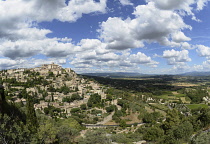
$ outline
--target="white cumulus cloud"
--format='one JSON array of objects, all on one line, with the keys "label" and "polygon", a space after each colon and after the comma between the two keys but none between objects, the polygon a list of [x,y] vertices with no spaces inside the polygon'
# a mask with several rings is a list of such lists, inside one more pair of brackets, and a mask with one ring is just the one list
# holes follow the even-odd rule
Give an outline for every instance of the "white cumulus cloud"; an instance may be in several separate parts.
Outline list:
[{"label": "white cumulus cloud", "polygon": [[175,65],[180,64],[178,65],[185,63],[183,62],[187,62],[191,61],[191,58],[189,58],[189,52],[188,50],[176,51],[173,49],[171,50],[165,50],[163,53],[163,58],[166,58],[169,65]]},{"label": "white cumulus cloud", "polygon": [[174,11],[166,10],[161,10],[156,8],[153,2],[150,2],[146,5],[140,5],[136,7],[134,12],[135,18],[133,19],[129,18],[125,20],[117,17],[110,18],[106,21],[101,23],[101,29],[99,30],[100,34],[100,39],[107,43],[107,48],[109,49],[124,50],[130,48],[144,47],[144,42],[152,43],[150,42],[157,42],[162,45],[170,46],[174,47],[175,46],[181,46],[181,42],[192,40],[181,31],[184,29],[191,29],[191,26],[185,24],[181,16]]},{"label": "white cumulus cloud", "polygon": [[197,50],[196,50],[199,55],[199,56],[204,57],[209,57],[210,55],[210,47],[209,47],[202,45],[197,45]]},{"label": "white cumulus cloud", "polygon": [[132,5],[134,4],[129,1],[131,0],[119,0],[122,5]]}]

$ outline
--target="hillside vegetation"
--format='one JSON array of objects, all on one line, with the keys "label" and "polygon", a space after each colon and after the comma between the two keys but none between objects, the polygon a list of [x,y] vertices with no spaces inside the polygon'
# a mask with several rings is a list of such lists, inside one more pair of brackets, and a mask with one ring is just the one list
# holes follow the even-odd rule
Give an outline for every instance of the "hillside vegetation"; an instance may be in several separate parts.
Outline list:
[{"label": "hillside vegetation", "polygon": [[3,143],[77,143],[85,144],[102,143],[132,143],[136,142],[165,143],[196,143],[204,137],[210,137],[207,131],[210,125],[210,116],[209,105],[210,101],[209,94],[209,77],[191,77],[169,76],[161,76],[139,79],[115,79],[77,75],[74,71],[68,68],[63,68],[55,64],[51,64],[29,69],[22,69],[4,70],[0,72],[0,79],[3,87],[0,87],[1,91],[0,108],[0,141]]}]

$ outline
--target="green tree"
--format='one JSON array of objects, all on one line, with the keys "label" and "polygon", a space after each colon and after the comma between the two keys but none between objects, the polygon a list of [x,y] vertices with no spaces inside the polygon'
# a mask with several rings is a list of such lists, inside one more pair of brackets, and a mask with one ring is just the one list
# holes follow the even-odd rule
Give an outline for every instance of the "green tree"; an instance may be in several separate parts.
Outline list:
[{"label": "green tree", "polygon": [[200,116],[199,114],[198,120],[200,120],[203,126],[204,127],[208,126],[210,123],[210,109],[208,108],[202,108],[200,111]]},{"label": "green tree", "polygon": [[170,110],[167,112],[166,119],[163,124],[163,129],[166,131],[171,129],[175,126],[179,125],[181,120],[180,117],[180,115],[178,111],[179,110],[173,109],[171,110]]},{"label": "green tree", "polygon": [[66,102],[70,103],[71,101],[71,97],[69,96],[65,97],[63,97],[62,102]]},{"label": "green tree", "polygon": [[12,143],[10,144],[17,143],[29,143],[31,140],[32,135],[28,129],[21,120],[16,117],[11,117],[6,114],[2,115],[0,112],[0,142],[3,144],[7,144]]},{"label": "green tree", "polygon": [[72,108],[70,112],[72,113],[76,113],[81,111],[80,108]]},{"label": "green tree", "polygon": [[74,119],[73,118],[61,119],[56,119],[58,120],[42,117],[40,120],[40,126],[37,133],[37,139],[35,139],[33,143],[51,143],[68,144],[73,143],[75,142],[75,138],[79,135],[79,133],[82,129],[81,125]]},{"label": "green tree", "polygon": [[93,131],[89,130],[90,131],[86,132],[85,137],[80,139],[79,142],[79,144],[111,144],[110,140],[106,135],[105,131],[100,129],[98,129]]},{"label": "green tree", "polygon": [[111,136],[112,141],[115,142],[119,143],[126,144],[132,143],[132,140],[126,137],[126,135],[122,134],[115,134]]},{"label": "green tree", "polygon": [[201,133],[193,137],[191,141],[191,144],[209,144],[210,142],[210,132],[205,132]]},{"label": "green tree", "polygon": [[92,94],[89,99],[87,103],[88,107],[92,107],[99,106],[99,105],[101,102],[101,96],[99,94],[95,93],[96,94]]},{"label": "green tree", "polygon": [[187,91],[186,94],[186,96],[190,98],[191,99],[191,103],[201,103],[202,102],[202,98],[206,96],[208,96],[208,95],[207,91],[201,88],[195,88],[197,89],[192,89]]},{"label": "green tree", "polygon": [[119,126],[123,128],[125,128],[127,125],[125,120],[121,120]]},{"label": "green tree", "polygon": [[163,135],[163,139],[162,140],[161,139],[159,143],[162,144],[178,144],[182,143],[180,142],[175,138],[172,130],[169,130],[167,133],[167,135]]},{"label": "green tree", "polygon": [[86,110],[87,108],[86,104],[82,104],[81,106],[80,104],[80,109],[82,110]]},{"label": "green tree", "polygon": [[112,106],[106,107],[106,111],[109,113],[110,112],[112,112],[118,108],[114,105],[110,105]]},{"label": "green tree", "polygon": [[111,94],[107,94],[106,98],[108,101],[112,101],[113,100],[113,96]]},{"label": "green tree", "polygon": [[148,127],[150,128],[145,128],[145,131],[143,135],[143,139],[150,141],[158,141],[164,136],[164,132],[161,128],[157,127]]},{"label": "green tree", "polygon": [[26,109],[27,110],[26,119],[27,125],[29,129],[32,133],[36,133],[37,131],[38,123],[34,107],[33,100],[28,94],[27,98]]},{"label": "green tree", "polygon": [[55,93],[51,92],[51,101],[54,102],[54,94]]},{"label": "green tree", "polygon": [[49,92],[56,92],[56,89],[52,86],[54,85],[50,85],[50,87],[48,89]]},{"label": "green tree", "polygon": [[54,76],[53,72],[48,72],[48,77],[55,77],[55,74]]},{"label": "green tree", "polygon": [[72,94],[71,99],[72,103],[74,100],[81,100],[82,99],[78,93],[74,94]]},{"label": "green tree", "polygon": [[58,121],[58,127],[59,125],[58,130],[59,132],[58,133],[59,143],[66,144],[75,142],[75,138],[81,133],[79,133],[82,129],[81,125],[74,119],[72,118],[67,118],[69,119],[65,119]]},{"label": "green tree", "polygon": [[4,113],[5,111],[5,103],[6,103],[4,91],[4,88],[1,84],[0,87],[0,113]]},{"label": "green tree", "polygon": [[36,143],[38,140],[38,143],[53,143],[58,142],[58,136],[57,138],[58,128],[57,129],[56,124],[54,120],[45,120],[45,121],[40,124],[42,125],[38,128],[37,137]]},{"label": "green tree", "polygon": [[187,141],[189,137],[193,134],[194,130],[193,129],[193,125],[188,121],[186,121],[182,123],[173,130],[174,136],[176,139],[184,139],[182,140]]},{"label": "green tree", "polygon": [[154,112],[152,113],[148,113],[144,114],[143,119],[142,119],[144,123],[154,123],[159,122],[157,121],[161,118],[161,114],[158,112]]},{"label": "green tree", "polygon": [[65,95],[69,93],[71,91],[70,88],[65,85],[61,87],[59,91],[58,89],[59,92],[65,94]]}]

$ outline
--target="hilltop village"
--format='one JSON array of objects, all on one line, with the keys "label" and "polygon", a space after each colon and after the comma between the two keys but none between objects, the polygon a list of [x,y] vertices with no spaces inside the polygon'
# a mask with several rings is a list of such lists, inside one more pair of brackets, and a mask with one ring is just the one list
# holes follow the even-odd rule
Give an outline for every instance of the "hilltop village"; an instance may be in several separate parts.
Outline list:
[{"label": "hilltop village", "polygon": [[[39,100],[34,106],[36,110],[38,109],[44,112],[44,109],[50,106],[60,109],[66,116],[70,116],[71,114],[70,112],[72,108],[77,108],[83,104],[87,104],[91,94],[97,94],[101,96],[101,99],[105,99],[106,95],[104,92],[104,88],[99,84],[87,79],[85,79],[77,75],[74,71],[69,68],[63,68],[57,64],[51,63],[53,64],[45,64],[39,67],[27,69],[23,68],[19,69],[15,69],[5,70],[1,71],[0,76],[3,82],[3,85],[6,91],[8,96],[10,97],[10,101],[26,103],[26,99],[22,94],[24,90],[34,96]],[[72,98],[70,97],[74,96],[76,100],[68,101],[68,98]]]}]

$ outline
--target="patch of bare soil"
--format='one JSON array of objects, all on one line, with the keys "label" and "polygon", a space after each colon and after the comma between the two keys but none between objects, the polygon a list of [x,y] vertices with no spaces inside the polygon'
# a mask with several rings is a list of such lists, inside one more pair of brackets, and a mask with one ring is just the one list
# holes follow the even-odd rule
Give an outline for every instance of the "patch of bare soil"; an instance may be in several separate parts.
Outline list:
[{"label": "patch of bare soil", "polygon": [[176,86],[181,86],[185,87],[198,86],[197,84],[187,83],[174,83],[171,85]]},{"label": "patch of bare soil", "polygon": [[117,125],[117,123],[116,123],[112,120],[108,122],[103,125]]},{"label": "patch of bare soil", "polygon": [[124,117],[121,118],[129,121],[125,122],[128,124],[138,123],[141,123],[142,121],[138,119],[138,115],[140,114],[137,113],[133,113]]},{"label": "patch of bare soil", "polygon": [[145,106],[146,111],[149,113],[151,113],[155,111],[150,108],[151,107]]},{"label": "patch of bare soil", "polygon": [[175,95],[180,94],[178,92],[174,91],[173,90],[172,94]]}]

